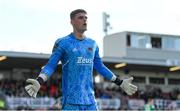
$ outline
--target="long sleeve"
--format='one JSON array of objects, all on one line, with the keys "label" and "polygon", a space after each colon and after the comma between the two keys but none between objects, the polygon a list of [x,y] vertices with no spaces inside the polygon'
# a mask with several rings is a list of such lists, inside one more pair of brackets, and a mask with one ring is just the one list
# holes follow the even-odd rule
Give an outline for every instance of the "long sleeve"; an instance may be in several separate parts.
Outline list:
[{"label": "long sleeve", "polygon": [[112,74],[114,73],[110,71],[103,63],[99,55],[99,49],[97,46],[96,48],[94,60],[94,66],[93,66],[96,71],[98,72],[107,79],[110,80],[111,80],[114,74]]},{"label": "long sleeve", "polygon": [[52,53],[47,63],[43,69],[42,68],[41,73],[46,74],[49,78],[51,76],[56,69],[59,61],[60,61],[64,52],[64,50],[62,46],[61,42],[59,39],[55,42]]}]

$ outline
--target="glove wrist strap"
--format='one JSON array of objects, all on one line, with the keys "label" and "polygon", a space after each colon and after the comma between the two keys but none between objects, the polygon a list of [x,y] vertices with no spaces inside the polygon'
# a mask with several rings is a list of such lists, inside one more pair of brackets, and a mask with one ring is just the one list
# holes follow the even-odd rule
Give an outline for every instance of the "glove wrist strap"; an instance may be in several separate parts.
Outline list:
[{"label": "glove wrist strap", "polygon": [[122,84],[123,80],[121,80],[118,78],[116,78],[115,81],[113,81],[116,85],[120,86]]},{"label": "glove wrist strap", "polygon": [[41,86],[44,82],[43,79],[40,77],[38,77],[37,80]]}]

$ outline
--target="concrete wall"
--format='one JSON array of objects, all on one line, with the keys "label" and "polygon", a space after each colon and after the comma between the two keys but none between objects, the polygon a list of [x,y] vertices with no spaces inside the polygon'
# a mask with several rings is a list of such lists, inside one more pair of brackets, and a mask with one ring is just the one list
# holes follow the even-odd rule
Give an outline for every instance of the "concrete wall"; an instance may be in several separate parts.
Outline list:
[{"label": "concrete wall", "polygon": [[103,45],[105,46],[103,46],[104,52],[103,50],[104,54],[103,55],[107,57],[124,57],[122,56],[126,55],[126,40],[125,33],[118,33],[116,34],[112,34],[114,35],[104,37]]},{"label": "concrete wall", "polygon": [[147,49],[139,48],[127,47],[127,50],[126,57],[132,58],[136,58],[149,59],[156,59],[158,60],[161,59],[159,60],[164,59],[180,59],[180,52],[171,50],[154,49]]}]

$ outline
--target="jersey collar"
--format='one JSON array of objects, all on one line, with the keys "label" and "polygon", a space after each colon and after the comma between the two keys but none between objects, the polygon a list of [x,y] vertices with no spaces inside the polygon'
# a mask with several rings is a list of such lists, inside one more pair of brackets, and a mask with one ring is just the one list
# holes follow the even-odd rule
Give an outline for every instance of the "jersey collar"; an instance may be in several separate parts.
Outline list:
[{"label": "jersey collar", "polygon": [[83,39],[77,39],[73,33],[71,33],[70,36],[72,38],[79,41],[82,41],[86,39],[86,35]]}]

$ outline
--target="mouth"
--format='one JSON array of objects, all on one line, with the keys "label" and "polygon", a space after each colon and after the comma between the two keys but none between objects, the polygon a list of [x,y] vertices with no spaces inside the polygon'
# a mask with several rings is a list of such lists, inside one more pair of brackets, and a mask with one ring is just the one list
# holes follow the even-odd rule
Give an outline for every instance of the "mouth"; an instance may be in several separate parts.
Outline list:
[{"label": "mouth", "polygon": [[87,23],[82,24],[85,26],[87,26]]}]

